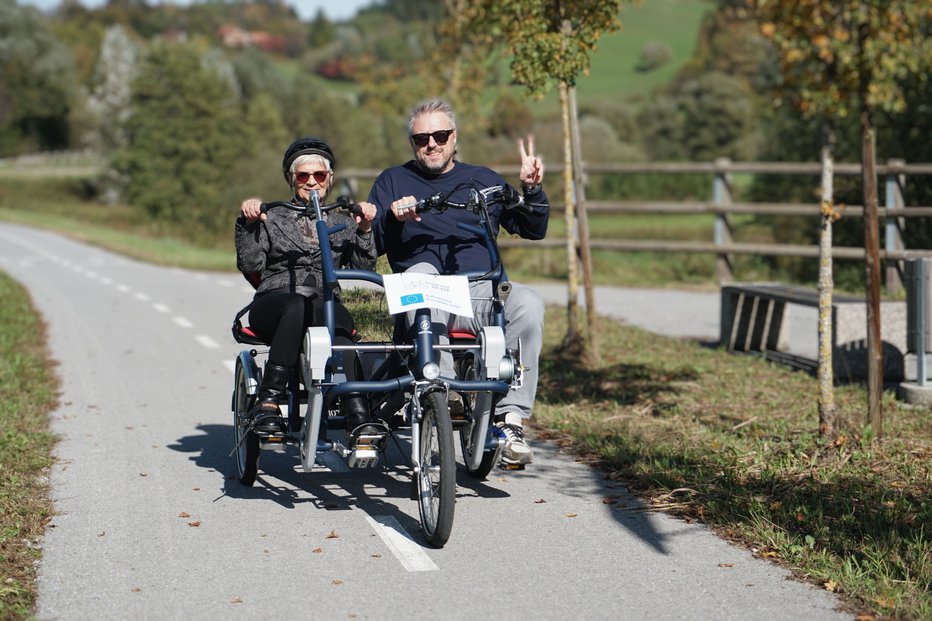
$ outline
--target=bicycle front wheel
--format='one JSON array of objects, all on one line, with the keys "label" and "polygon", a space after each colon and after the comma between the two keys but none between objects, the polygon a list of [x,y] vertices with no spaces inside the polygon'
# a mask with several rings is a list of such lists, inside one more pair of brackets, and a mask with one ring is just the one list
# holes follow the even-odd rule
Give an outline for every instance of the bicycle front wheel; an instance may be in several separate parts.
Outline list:
[{"label": "bicycle front wheel", "polygon": [[417,496],[422,524],[428,543],[434,547],[443,547],[449,538],[452,529],[456,488],[455,477],[456,473],[452,425],[446,400],[442,392],[431,392],[424,397],[421,403],[419,466],[417,478],[418,490]]}]

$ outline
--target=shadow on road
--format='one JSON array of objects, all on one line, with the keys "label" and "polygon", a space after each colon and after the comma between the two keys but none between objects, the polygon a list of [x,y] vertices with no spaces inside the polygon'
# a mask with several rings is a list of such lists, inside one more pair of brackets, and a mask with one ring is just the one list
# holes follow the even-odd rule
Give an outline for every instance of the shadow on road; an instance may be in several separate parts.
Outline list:
[{"label": "shadow on road", "polygon": [[[232,425],[204,424],[196,428],[200,433],[183,437],[167,448],[190,455],[189,459],[199,467],[216,472],[223,477],[222,488],[225,496],[238,499],[271,501],[289,509],[303,503],[311,503],[323,510],[340,511],[358,508],[369,515],[394,517],[409,533],[420,533],[420,522],[399,509],[399,505],[409,500],[416,515],[416,505],[412,497],[411,469],[404,451],[410,451],[410,446],[403,436],[397,442],[390,442],[377,467],[369,469],[349,469],[343,459],[334,454],[324,454],[323,463],[332,469],[305,473],[301,468],[297,447],[288,447],[282,452],[263,450],[260,456],[259,474],[253,487],[246,487],[237,480],[235,458],[230,453],[233,446]],[[457,467],[457,497],[505,498],[509,494],[469,475],[462,466]]]}]

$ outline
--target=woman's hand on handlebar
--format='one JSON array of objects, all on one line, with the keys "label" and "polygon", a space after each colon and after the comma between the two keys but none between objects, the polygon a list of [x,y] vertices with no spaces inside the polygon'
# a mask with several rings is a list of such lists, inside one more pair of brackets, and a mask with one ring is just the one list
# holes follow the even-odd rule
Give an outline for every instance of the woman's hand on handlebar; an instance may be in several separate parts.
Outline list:
[{"label": "woman's hand on handlebar", "polygon": [[401,222],[411,220],[420,221],[421,217],[417,209],[418,202],[414,197],[409,195],[401,198],[392,202],[390,208],[396,219]]},{"label": "woman's hand on handlebar", "polygon": [[246,220],[250,223],[260,220],[265,221],[267,217],[265,213],[260,210],[263,203],[261,199],[253,197],[254,198],[245,199],[241,205],[241,213]]},{"label": "woman's hand on handlebar", "polygon": [[377,213],[377,209],[374,204],[366,202],[362,202],[357,204],[362,215],[356,214],[355,218],[358,230],[364,233],[371,231],[372,223]]}]

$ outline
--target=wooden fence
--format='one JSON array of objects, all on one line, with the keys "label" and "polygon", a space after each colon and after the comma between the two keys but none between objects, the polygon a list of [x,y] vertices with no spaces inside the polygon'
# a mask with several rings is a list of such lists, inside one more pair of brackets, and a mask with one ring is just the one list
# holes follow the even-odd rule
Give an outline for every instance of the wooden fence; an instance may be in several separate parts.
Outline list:
[{"label": "wooden fence", "polygon": [[[722,158],[712,162],[670,163],[585,163],[585,174],[706,174],[712,176],[712,201],[586,201],[588,213],[645,214],[714,214],[713,242],[664,240],[590,239],[590,248],[603,250],[714,254],[717,259],[717,273],[720,284],[733,280],[732,259],[734,255],[788,256],[818,258],[819,245],[743,243],[733,241],[730,215],[735,214],[811,216],[817,219],[821,211],[818,203],[791,203],[769,202],[740,203],[733,200],[731,176],[738,173],[753,174],[812,176],[817,184],[822,170],[818,162],[735,162]],[[908,218],[932,217],[932,206],[907,206],[903,189],[908,175],[932,176],[932,163],[908,164],[902,160],[891,159],[875,168],[885,187],[879,198],[878,216],[884,219],[884,245],[879,256],[885,263],[886,289],[893,291],[902,287],[904,260],[932,256],[932,249],[905,249],[903,232]],[[519,239],[502,239],[501,247],[514,247],[527,245],[565,247],[565,239],[547,239],[533,242]],[[865,260],[864,247],[835,246],[832,257],[840,259]],[[861,163],[835,163],[835,175],[861,176]],[[371,170],[345,170],[342,174],[354,182],[360,179],[373,179],[379,172]],[[860,205],[847,205],[844,211],[845,217],[863,217],[864,208]],[[507,178],[517,177],[518,167],[498,167],[499,172]],[[552,176],[563,168],[561,163],[548,166]],[[552,198],[553,209],[562,210],[563,206]]]}]

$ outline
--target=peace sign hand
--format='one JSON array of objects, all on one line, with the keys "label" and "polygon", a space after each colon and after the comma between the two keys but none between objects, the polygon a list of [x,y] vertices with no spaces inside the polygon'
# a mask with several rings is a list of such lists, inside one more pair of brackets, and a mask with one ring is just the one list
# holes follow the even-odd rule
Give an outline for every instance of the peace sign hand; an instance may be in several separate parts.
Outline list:
[{"label": "peace sign hand", "polygon": [[521,168],[519,174],[519,178],[522,184],[526,188],[533,187],[542,183],[544,169],[542,161],[540,157],[535,156],[534,151],[534,139],[533,135],[528,135],[527,140],[527,148],[525,148],[524,139],[519,138],[517,142],[520,151],[521,159]]}]

